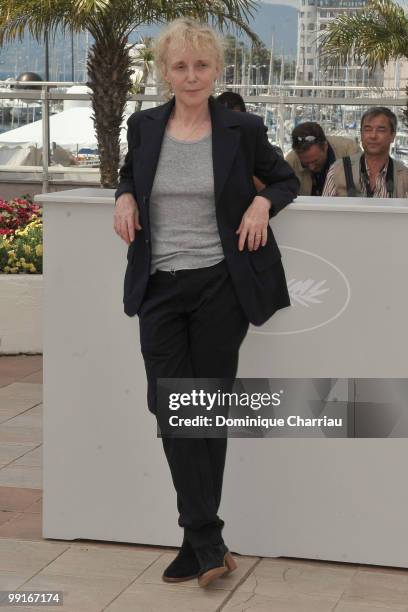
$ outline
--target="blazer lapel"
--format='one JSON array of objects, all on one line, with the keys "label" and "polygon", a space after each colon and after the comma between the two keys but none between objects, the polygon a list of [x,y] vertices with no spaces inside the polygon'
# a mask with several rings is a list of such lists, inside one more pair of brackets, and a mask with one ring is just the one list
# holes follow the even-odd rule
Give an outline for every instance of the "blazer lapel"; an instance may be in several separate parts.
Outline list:
[{"label": "blazer lapel", "polygon": [[145,114],[141,123],[140,129],[141,143],[141,150],[143,153],[143,172],[140,178],[141,190],[147,199],[150,197],[154,179],[156,172],[166,125],[174,105],[174,97],[170,101],[158,107],[150,109]]},{"label": "blazer lapel", "polygon": [[239,122],[234,119],[234,113],[238,111],[228,111],[211,96],[209,102],[212,124],[212,147],[213,163],[215,204],[216,206],[219,202],[225,182],[227,178],[240,141],[240,137]]}]

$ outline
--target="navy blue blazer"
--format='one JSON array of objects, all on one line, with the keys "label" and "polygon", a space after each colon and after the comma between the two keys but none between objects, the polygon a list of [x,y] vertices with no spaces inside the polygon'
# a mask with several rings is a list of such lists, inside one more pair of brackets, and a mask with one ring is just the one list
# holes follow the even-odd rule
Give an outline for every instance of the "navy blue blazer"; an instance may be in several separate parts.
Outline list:
[{"label": "navy blue blazer", "polygon": [[[276,310],[290,305],[289,297],[279,249],[269,225],[267,244],[250,253],[245,245],[243,252],[238,250],[239,235],[235,233],[246,210],[256,195],[262,195],[271,201],[270,217],[274,216],[298,195],[299,182],[289,164],[278,155],[267,139],[264,123],[259,116],[230,110],[220,104],[211,95],[209,102],[212,126],[212,146],[214,181],[215,212],[220,238],[226,261],[240,303],[250,322],[261,326]],[[124,284],[124,311],[129,317],[137,314],[144,297],[150,273],[151,241],[149,218],[149,201],[166,125],[175,101],[173,97],[169,102],[157,107],[134,113],[128,118],[128,149],[124,164],[120,170],[120,180],[115,195],[115,201],[124,192],[131,192],[138,203],[140,222],[143,229],[136,232],[136,236],[129,246]],[[257,194],[253,179],[254,174],[267,186]]]}]

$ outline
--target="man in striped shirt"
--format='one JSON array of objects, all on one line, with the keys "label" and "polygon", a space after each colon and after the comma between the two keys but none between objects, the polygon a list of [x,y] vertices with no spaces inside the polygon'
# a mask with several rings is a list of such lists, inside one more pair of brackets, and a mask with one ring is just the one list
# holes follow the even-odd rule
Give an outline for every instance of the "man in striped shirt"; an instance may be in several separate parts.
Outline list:
[{"label": "man in striped shirt", "polygon": [[338,196],[351,196],[385,198],[403,198],[408,196],[408,169],[400,162],[390,157],[390,148],[395,137],[397,125],[397,118],[392,111],[384,107],[376,107],[365,112],[361,119],[361,141],[363,152],[337,161],[329,169],[322,195],[327,197]]}]

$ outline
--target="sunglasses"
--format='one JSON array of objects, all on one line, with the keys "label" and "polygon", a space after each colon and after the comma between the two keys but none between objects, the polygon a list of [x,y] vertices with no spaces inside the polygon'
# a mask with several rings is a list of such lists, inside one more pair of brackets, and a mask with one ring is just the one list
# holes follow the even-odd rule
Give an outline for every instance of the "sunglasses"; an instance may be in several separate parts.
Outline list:
[{"label": "sunglasses", "polygon": [[295,138],[297,142],[305,142],[309,143],[319,141],[318,137],[313,135],[308,135],[306,136],[296,136]]}]

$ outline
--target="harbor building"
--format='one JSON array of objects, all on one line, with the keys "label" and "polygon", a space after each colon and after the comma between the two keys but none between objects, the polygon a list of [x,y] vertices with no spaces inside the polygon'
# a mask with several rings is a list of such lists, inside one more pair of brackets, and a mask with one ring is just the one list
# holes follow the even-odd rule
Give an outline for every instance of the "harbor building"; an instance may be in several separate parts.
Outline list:
[{"label": "harbor building", "polygon": [[382,70],[377,70],[371,75],[366,67],[356,63],[351,58],[344,66],[326,67],[319,56],[319,37],[333,20],[342,14],[351,14],[361,9],[367,4],[367,0],[301,0],[298,18],[297,84],[309,84],[315,86],[377,86],[382,85],[383,74]]}]

